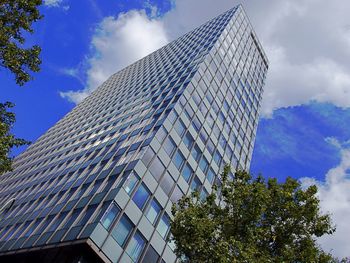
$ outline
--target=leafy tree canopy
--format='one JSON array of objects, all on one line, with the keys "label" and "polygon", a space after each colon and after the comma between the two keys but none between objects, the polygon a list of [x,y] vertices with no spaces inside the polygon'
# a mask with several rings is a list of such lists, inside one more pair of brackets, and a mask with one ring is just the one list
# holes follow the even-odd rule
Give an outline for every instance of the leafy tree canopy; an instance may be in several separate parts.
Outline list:
[{"label": "leafy tree canopy", "polygon": [[40,0],[0,0],[0,66],[9,69],[15,76],[16,82],[18,85],[22,85],[31,79],[29,72],[38,72],[41,61],[39,57],[41,50],[39,46],[35,45],[31,47],[25,47],[25,42],[24,33],[26,32],[33,33],[32,23],[42,18],[38,9],[38,7],[43,2]]},{"label": "leafy tree canopy", "polygon": [[10,131],[15,121],[15,116],[13,112],[7,110],[15,105],[9,102],[5,103],[0,103],[0,174],[4,173],[11,170],[12,159],[9,155],[10,150],[14,147],[16,147],[27,144],[30,142],[28,142],[22,139],[16,138]]},{"label": "leafy tree canopy", "polygon": [[321,213],[318,199],[316,195],[317,191],[316,185],[303,190],[297,180],[288,177],[284,183],[280,183],[275,179],[266,180],[261,176],[254,178],[246,172],[239,171],[234,174],[230,173],[230,169],[227,165],[221,175],[221,187],[214,186],[214,192],[201,201],[198,192],[179,200],[178,204],[173,206],[173,214],[174,218],[171,224],[171,230],[176,247],[175,253],[181,261],[194,263],[201,262],[324,262],[338,262],[329,254],[324,252],[316,243],[316,238],[327,234],[331,234],[336,230],[332,225],[330,215]]}]

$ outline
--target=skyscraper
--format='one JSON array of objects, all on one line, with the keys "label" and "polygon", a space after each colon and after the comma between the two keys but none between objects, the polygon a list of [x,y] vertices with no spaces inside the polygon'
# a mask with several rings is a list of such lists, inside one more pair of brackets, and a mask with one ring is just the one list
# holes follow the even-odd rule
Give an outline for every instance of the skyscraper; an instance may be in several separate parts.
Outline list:
[{"label": "skyscraper", "polygon": [[0,207],[12,202],[0,216],[0,262],[13,262],[174,262],[173,244],[168,242],[172,204],[184,195],[196,189],[203,198],[210,192],[218,174],[225,163],[231,163],[234,169],[249,169],[256,130],[263,85],[268,66],[267,59],[242,7],[238,6],[215,18],[113,75],[95,91],[42,136],[14,161],[14,171],[0,176]]}]

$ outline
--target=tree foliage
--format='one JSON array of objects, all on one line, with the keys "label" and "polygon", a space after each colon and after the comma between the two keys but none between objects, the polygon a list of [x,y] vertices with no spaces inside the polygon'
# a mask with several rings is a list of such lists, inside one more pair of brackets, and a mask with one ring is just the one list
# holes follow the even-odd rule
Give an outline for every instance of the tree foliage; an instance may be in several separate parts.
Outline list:
[{"label": "tree foliage", "polygon": [[38,72],[41,61],[39,57],[41,50],[39,46],[35,45],[31,47],[25,47],[25,40],[24,33],[26,32],[33,33],[32,24],[42,18],[38,9],[38,7],[43,2],[40,0],[0,0],[0,66],[8,69],[15,75],[16,83],[22,85],[31,79],[29,72]]},{"label": "tree foliage", "polygon": [[276,179],[270,179],[266,180],[262,177],[253,178],[246,172],[240,171],[232,174],[228,165],[221,175],[222,185],[214,187],[214,192],[205,199],[200,201],[198,193],[183,197],[173,208],[174,219],[171,224],[171,230],[176,247],[175,253],[181,261],[194,263],[199,262],[337,262],[331,256],[323,251],[317,244],[315,239],[326,234],[331,234],[335,231],[329,215],[320,213],[319,200],[316,195],[317,191],[316,185],[303,190],[298,181],[288,177],[284,183],[278,183]]},{"label": "tree foliage", "polygon": [[15,105],[9,102],[5,103],[0,103],[0,174],[11,170],[12,158],[8,156],[10,152],[13,147],[17,147],[19,146],[28,144],[28,142],[22,139],[17,138],[11,133],[11,129],[15,121],[15,116],[13,112],[7,110]]}]

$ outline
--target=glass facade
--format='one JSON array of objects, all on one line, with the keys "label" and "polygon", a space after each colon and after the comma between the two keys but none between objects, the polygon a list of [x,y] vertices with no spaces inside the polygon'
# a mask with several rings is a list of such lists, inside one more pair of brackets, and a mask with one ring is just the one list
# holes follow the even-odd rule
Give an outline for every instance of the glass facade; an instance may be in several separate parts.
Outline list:
[{"label": "glass facade", "polygon": [[225,163],[230,163],[234,169],[249,169],[257,125],[261,98],[268,65],[267,59],[242,7],[237,6],[197,28],[113,75],[87,98],[51,128],[14,161],[14,171],[0,176],[0,207],[14,197],[14,205],[0,214],[0,258],[5,257],[28,255],[34,251],[85,243],[105,262],[175,262],[174,247],[169,241],[172,203],[192,191],[198,190],[202,199],[212,191],[212,183],[221,183],[217,177]]}]

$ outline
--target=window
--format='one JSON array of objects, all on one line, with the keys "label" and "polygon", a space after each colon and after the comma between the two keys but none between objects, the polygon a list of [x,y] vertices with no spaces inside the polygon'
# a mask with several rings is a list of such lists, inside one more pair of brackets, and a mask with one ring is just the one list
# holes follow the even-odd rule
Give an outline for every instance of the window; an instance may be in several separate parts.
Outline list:
[{"label": "window", "polygon": [[199,134],[199,136],[201,139],[204,144],[207,140],[208,138],[208,133],[203,129],[202,129]]},{"label": "window", "polygon": [[159,255],[151,245],[150,245],[143,259],[142,263],[157,263],[160,257]]},{"label": "window", "polygon": [[20,228],[13,237],[15,239],[17,239],[23,232],[28,226],[31,222],[32,221],[26,221]]},{"label": "window", "polygon": [[210,168],[207,174],[207,178],[210,183],[213,184],[214,179],[215,177],[215,175],[214,171]]},{"label": "window", "polygon": [[213,127],[213,133],[216,138],[219,138],[220,132],[220,130],[216,123],[215,123]]},{"label": "window", "polygon": [[166,153],[171,157],[176,147],[176,145],[174,141],[171,137],[168,137],[165,141],[164,146],[163,146]]},{"label": "window", "polygon": [[92,215],[95,211],[97,207],[97,204],[89,206],[88,207],[86,211],[85,211],[83,216],[79,221],[78,225],[85,225],[89,220]]},{"label": "window", "polygon": [[190,167],[188,163],[187,162],[183,169],[182,174],[182,175],[185,180],[186,181],[188,182],[190,180],[193,173],[193,171],[191,167]]},{"label": "window", "polygon": [[43,218],[40,218],[36,220],[34,224],[32,224],[25,234],[24,237],[27,237],[31,235],[31,234],[36,228],[39,224],[41,221],[42,223]]},{"label": "window", "polygon": [[116,181],[117,175],[112,175],[112,177],[111,175],[105,183],[104,181],[104,186],[102,187],[102,191],[100,192],[107,192],[112,186],[115,181]]},{"label": "window", "polygon": [[193,127],[196,131],[196,132],[200,132],[198,131],[200,130],[202,125],[201,124],[198,118],[195,116],[192,121],[192,123],[191,123]]},{"label": "window", "polygon": [[214,156],[214,160],[217,165],[220,166],[221,158],[222,160],[221,154],[217,151],[219,150],[216,150]]},{"label": "window", "polygon": [[169,195],[171,191],[172,190],[175,183],[174,179],[171,176],[168,172],[166,172],[163,177],[160,184],[161,187],[166,194]]},{"label": "window", "polygon": [[156,221],[162,208],[161,207],[159,203],[158,203],[156,199],[153,199],[152,202],[151,202],[148,210],[146,216],[151,223],[154,224]]},{"label": "window", "polygon": [[159,129],[157,136],[157,138],[160,143],[162,143],[162,142],[166,136],[167,133],[164,127],[160,128],[162,129]]},{"label": "window", "polygon": [[173,203],[175,203],[183,196],[183,192],[181,190],[177,185],[174,189],[174,190],[170,198]]},{"label": "window", "polygon": [[142,183],[138,189],[133,197],[133,200],[138,207],[142,210],[150,195],[150,193],[146,186]]},{"label": "window", "polygon": [[95,194],[97,190],[100,186],[103,180],[104,179],[102,179],[95,181],[95,182],[93,186],[88,194],[88,195],[92,195]]},{"label": "window", "polygon": [[77,208],[79,209],[75,209],[72,214],[71,214],[69,218],[66,222],[63,227],[63,229],[71,227],[78,216],[82,210],[82,208]]},{"label": "window", "polygon": [[133,237],[131,239],[126,250],[127,253],[133,261],[133,262],[137,262],[141,254],[146,242],[145,238],[143,237],[139,231],[137,231]]},{"label": "window", "polygon": [[126,192],[130,195],[131,195],[131,194],[134,189],[136,185],[139,180],[137,176],[133,173],[130,173],[124,184],[124,186],[123,186]]},{"label": "window", "polygon": [[209,139],[206,148],[207,146],[207,149],[211,155],[212,153],[213,155],[215,148],[214,144],[211,139]]},{"label": "window", "polygon": [[104,215],[103,216],[101,220],[102,225],[108,230],[110,226],[118,214],[119,214],[120,210],[115,203],[112,203],[108,208]]},{"label": "window", "polygon": [[117,241],[118,244],[122,247],[124,246],[127,239],[129,235],[133,228],[133,226],[132,222],[128,219],[126,215],[123,215],[121,219],[117,225],[113,228],[112,233],[113,238]]},{"label": "window", "polygon": [[149,169],[154,178],[155,178],[158,182],[165,169],[164,165],[162,163],[158,157],[154,159]]},{"label": "window", "polygon": [[203,156],[199,164],[200,169],[204,172],[202,173],[205,173],[207,168],[208,168],[209,163],[208,163],[207,159]]},{"label": "window", "polygon": [[198,191],[201,185],[201,183],[198,177],[196,176],[195,176],[191,184],[191,189],[194,191]]},{"label": "window", "polygon": [[180,137],[182,137],[185,131],[185,127],[186,128],[182,121],[179,118],[178,120],[175,124],[175,127],[174,128],[176,132],[177,132]]},{"label": "window", "polygon": [[188,131],[183,139],[183,141],[187,148],[190,149],[192,147],[194,140],[190,133]]},{"label": "window", "polygon": [[64,212],[63,212],[54,220],[53,221],[48,230],[48,232],[56,230],[57,228],[62,222],[65,218],[68,213],[68,211]]},{"label": "window", "polygon": [[157,230],[161,236],[165,239],[168,233],[170,226],[170,220],[169,216],[165,213],[160,220],[157,227]]},{"label": "window", "polygon": [[173,158],[173,162],[174,164],[178,169],[179,170],[180,170],[185,160],[185,159],[182,153],[178,150],[175,154]]},{"label": "window", "polygon": [[197,145],[196,143],[191,152],[192,157],[197,161],[199,160],[201,153],[201,152],[198,146]]},{"label": "window", "polygon": [[142,159],[142,161],[145,165],[147,167],[150,162],[155,154],[153,150],[150,147],[145,153]]}]

